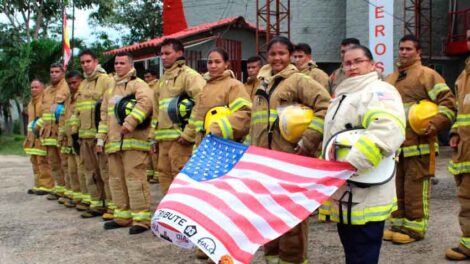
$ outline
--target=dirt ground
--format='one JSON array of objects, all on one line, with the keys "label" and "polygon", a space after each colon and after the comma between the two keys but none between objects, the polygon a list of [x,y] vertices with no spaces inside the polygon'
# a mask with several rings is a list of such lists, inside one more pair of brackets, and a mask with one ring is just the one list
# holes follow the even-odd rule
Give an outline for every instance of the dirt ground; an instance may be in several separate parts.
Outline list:
[{"label": "dirt ground", "polygon": [[[196,260],[191,251],[180,249],[166,242],[153,237],[151,232],[129,236],[127,228],[105,231],[101,220],[97,218],[91,219],[80,219],[80,213],[73,209],[68,209],[54,201],[47,201],[44,196],[27,195],[26,191],[32,185],[32,171],[28,158],[16,156],[0,156],[0,264],[21,263],[79,263],[83,264],[102,263],[205,263],[205,261]],[[433,186],[431,201],[430,226],[426,239],[410,245],[394,245],[388,242],[383,244],[379,263],[447,263],[443,256],[447,247],[457,245],[460,233],[457,217],[459,208],[456,196],[456,190],[453,178],[445,169],[450,153],[448,149],[443,149],[438,160],[437,171],[438,184]],[[310,222],[309,263],[344,263],[344,257],[341,245],[336,232],[336,225],[331,223],[319,223],[314,220]],[[161,198],[158,194],[158,185],[151,185],[152,204],[156,205]],[[251,263],[263,263],[260,249]]]}]

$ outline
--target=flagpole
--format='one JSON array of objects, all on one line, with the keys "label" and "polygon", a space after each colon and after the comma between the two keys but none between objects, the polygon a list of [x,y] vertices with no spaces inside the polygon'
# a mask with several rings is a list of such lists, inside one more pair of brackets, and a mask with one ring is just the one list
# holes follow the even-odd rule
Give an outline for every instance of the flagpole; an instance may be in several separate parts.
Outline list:
[{"label": "flagpole", "polygon": [[71,49],[71,69],[74,69],[74,34],[75,16],[75,8],[74,1],[72,1],[72,32]]},{"label": "flagpole", "polygon": [[66,66],[65,61],[64,44],[65,46],[65,29],[64,25],[65,13],[65,0],[63,0],[61,1],[62,7],[62,51],[64,59],[63,64],[64,68],[64,70]]}]

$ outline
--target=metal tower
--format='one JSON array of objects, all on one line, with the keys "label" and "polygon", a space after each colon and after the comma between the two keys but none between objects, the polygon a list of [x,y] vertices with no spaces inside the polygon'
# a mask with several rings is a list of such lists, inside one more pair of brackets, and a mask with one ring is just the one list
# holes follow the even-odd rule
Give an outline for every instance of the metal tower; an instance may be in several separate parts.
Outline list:
[{"label": "metal tower", "polygon": [[[265,57],[266,52],[267,44],[274,36],[283,35],[290,38],[290,0],[257,0],[256,3],[257,14],[256,25],[257,28],[256,33],[256,45],[257,53],[261,56]],[[266,38],[266,42],[264,43],[261,42],[261,36],[265,34]]]},{"label": "metal tower", "polygon": [[404,0],[404,34],[412,34],[416,36],[421,42],[422,50],[421,54],[423,58],[428,61],[431,60],[433,54],[432,49],[432,0]]}]

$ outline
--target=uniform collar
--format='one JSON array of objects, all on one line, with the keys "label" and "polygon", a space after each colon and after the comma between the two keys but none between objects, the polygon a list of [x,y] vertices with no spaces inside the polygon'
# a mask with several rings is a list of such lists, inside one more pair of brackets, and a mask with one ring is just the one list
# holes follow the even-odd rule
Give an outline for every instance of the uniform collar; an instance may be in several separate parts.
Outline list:
[{"label": "uniform collar", "polygon": [[84,75],[85,77],[88,81],[92,81],[96,79],[102,74],[107,74],[105,70],[98,64],[95,68],[93,72],[88,76],[86,73]]},{"label": "uniform collar", "polygon": [[290,64],[280,72],[274,75],[272,75],[272,69],[271,65],[267,64],[262,67],[258,75],[258,79],[262,82],[268,83],[268,84],[272,82],[277,78],[281,78],[285,79],[289,77],[291,75],[295,73],[299,72],[297,68],[294,65]]},{"label": "uniform collar", "polygon": [[59,87],[63,86],[65,83],[65,78],[63,78],[63,79],[59,81],[56,85],[51,85],[52,89],[57,89]]},{"label": "uniform collar", "polygon": [[311,60],[306,63],[300,66],[299,69],[300,72],[303,72],[304,70],[316,68],[318,67],[314,61],[312,60]]},{"label": "uniform collar", "polygon": [[120,84],[129,82],[132,79],[136,77],[136,72],[135,68],[132,68],[125,76],[121,77],[120,77],[116,75],[114,77],[115,80],[117,85]]},{"label": "uniform collar", "polygon": [[221,75],[215,76],[211,76],[208,71],[207,73],[203,75],[204,79],[208,82],[212,82],[225,79],[228,78],[235,78],[235,74],[230,70],[225,70]]},{"label": "uniform collar", "polygon": [[340,97],[341,95],[346,94],[357,92],[362,90],[366,88],[369,83],[379,80],[377,71],[373,71],[373,72],[363,75],[347,78],[339,84],[337,88],[335,90],[336,97]]},{"label": "uniform collar", "polygon": [[422,65],[420,56],[419,55],[414,58],[409,60],[409,61],[404,62],[400,61],[400,59],[397,60],[396,65],[398,69],[398,71],[405,71],[411,68],[417,67]]}]

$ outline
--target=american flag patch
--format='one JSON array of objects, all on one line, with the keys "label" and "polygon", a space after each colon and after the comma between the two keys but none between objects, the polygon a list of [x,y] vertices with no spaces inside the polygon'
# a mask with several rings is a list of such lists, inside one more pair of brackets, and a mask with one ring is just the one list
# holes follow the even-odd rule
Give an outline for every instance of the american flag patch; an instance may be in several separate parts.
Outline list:
[{"label": "american flag patch", "polygon": [[392,93],[383,91],[377,91],[379,92],[375,92],[377,96],[380,101],[387,100],[395,100],[395,98]]}]

